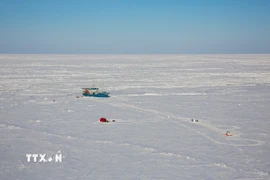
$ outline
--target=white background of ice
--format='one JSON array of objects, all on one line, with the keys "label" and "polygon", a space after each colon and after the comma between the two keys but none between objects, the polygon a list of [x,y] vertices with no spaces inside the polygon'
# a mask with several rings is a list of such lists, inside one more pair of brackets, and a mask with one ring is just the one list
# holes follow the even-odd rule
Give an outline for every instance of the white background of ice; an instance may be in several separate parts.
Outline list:
[{"label": "white background of ice", "polygon": [[[5,55],[1,54],[0,59],[0,159],[0,179],[7,180],[21,179],[26,180],[49,179],[102,179],[106,180],[111,179],[188,179],[193,180],[197,179],[218,180],[239,179],[246,180],[257,179],[261,180],[270,179],[270,142],[269,138],[270,126],[270,55]],[[54,154],[60,150],[65,156],[62,163],[28,163],[26,157],[26,153],[39,153]],[[81,95],[81,88],[90,86],[94,79],[97,84],[104,84],[104,90],[111,92],[111,98],[75,97]],[[101,117],[116,119],[116,123],[102,124],[98,122]],[[224,135],[227,130],[231,131],[234,136],[228,138]],[[191,123],[190,118],[199,119],[199,123]]]}]

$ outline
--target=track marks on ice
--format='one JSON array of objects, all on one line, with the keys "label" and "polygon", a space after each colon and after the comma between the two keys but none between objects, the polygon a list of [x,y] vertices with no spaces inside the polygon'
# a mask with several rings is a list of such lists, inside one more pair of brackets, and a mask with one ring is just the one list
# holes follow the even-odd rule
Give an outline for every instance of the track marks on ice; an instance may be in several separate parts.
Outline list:
[{"label": "track marks on ice", "polygon": [[208,167],[212,166],[216,167],[227,168],[228,166],[223,163],[217,162],[209,164],[195,164],[198,163],[202,163],[203,161],[199,159],[197,159],[193,157],[187,156],[180,154],[169,152],[164,152],[150,147],[140,146],[125,142],[117,141],[95,140],[79,137],[77,137],[69,135],[64,135],[42,131],[40,131],[29,129],[14,125],[4,124],[0,124],[0,128],[4,128],[20,130],[24,131],[37,133],[48,136],[51,136],[59,138],[64,138],[64,139],[80,141],[91,143],[102,144],[110,144],[114,145],[127,147],[131,149],[139,151],[144,154],[148,154],[155,155],[165,158],[177,158],[191,162],[192,162],[192,164],[182,165],[182,167]]},{"label": "track marks on ice", "polygon": [[[191,131],[200,135],[217,144],[227,145],[236,147],[238,149],[237,147],[248,146],[258,146],[264,144],[264,142],[259,140],[240,138],[239,139],[239,135],[235,134],[234,136],[230,137],[231,143],[215,139],[211,137],[206,134],[194,129],[194,127],[190,125],[191,121],[186,118],[180,117],[168,112],[161,112],[156,110],[143,108],[137,106],[115,101],[113,103],[109,102],[104,102],[103,100],[102,103],[110,104],[109,105],[122,108],[126,108],[135,110],[139,112],[155,114],[157,116],[162,120],[170,118],[170,120],[174,119],[181,120],[181,121],[187,123],[185,124],[184,124],[178,121],[170,121],[177,124]],[[195,126],[200,126],[215,132],[216,133],[220,136],[224,136],[224,138],[229,138],[224,135],[225,134],[225,130],[216,127],[211,124],[204,121],[202,123],[201,121],[198,123],[191,123]],[[233,128],[238,129],[238,126]],[[97,101],[100,102],[101,102],[101,101]]]}]

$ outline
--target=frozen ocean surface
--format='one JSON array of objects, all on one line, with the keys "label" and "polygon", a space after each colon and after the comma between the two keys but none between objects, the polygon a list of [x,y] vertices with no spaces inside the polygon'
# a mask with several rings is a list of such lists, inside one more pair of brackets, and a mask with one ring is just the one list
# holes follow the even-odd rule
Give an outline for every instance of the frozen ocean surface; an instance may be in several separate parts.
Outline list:
[{"label": "frozen ocean surface", "polygon": [[[174,180],[178,179],[197,180],[226,180],[230,179],[243,180],[265,180],[270,178],[270,55],[9,55],[1,54],[0,59],[0,159],[1,166],[0,173],[0,180],[60,180],[64,179],[71,180],[119,180],[136,179]],[[90,86],[94,81],[112,94],[110,98],[81,97],[81,88]],[[61,151],[63,158],[63,162],[28,162],[25,154],[54,154]],[[100,117],[115,119],[115,123],[99,124]],[[226,131],[231,131],[233,136],[225,136]],[[192,123],[191,118],[200,120],[196,123]]]}]

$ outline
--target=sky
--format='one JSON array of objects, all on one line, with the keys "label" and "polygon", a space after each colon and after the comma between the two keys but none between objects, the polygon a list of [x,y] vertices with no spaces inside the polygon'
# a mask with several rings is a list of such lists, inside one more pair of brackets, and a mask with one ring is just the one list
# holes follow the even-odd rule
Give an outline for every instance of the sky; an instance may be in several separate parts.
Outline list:
[{"label": "sky", "polygon": [[0,53],[17,54],[127,54],[251,54],[270,53],[270,0],[84,0],[23,0],[0,0]]}]

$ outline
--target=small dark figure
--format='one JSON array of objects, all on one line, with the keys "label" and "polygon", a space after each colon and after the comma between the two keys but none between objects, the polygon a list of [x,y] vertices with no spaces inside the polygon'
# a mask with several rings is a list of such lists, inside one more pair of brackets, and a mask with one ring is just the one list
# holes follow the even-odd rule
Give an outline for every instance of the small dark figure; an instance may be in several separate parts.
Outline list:
[{"label": "small dark figure", "polygon": [[195,122],[198,122],[198,119],[196,119]]}]

